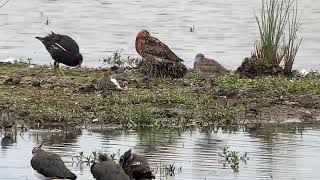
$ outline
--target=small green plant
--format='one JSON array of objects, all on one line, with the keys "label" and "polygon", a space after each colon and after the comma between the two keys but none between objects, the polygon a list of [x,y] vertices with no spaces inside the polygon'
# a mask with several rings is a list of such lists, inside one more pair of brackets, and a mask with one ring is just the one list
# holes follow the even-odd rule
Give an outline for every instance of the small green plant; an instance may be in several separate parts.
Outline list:
[{"label": "small green plant", "polygon": [[85,156],[83,152],[80,152],[79,155],[77,155],[72,158],[72,162],[78,164],[76,165],[80,164],[83,165],[81,164],[85,163],[89,166],[91,163],[95,162],[95,161],[97,158],[97,152],[95,151],[93,151],[91,155],[87,156]]},{"label": "small green plant", "polygon": [[112,55],[108,57],[103,59],[103,61],[106,65],[110,66],[125,67],[123,66],[135,67],[139,64],[140,60],[137,58],[133,58],[129,56],[128,56],[125,58],[122,57],[122,50],[115,50]]},{"label": "small green plant", "polygon": [[300,27],[300,16],[298,15],[297,4],[296,2],[296,6],[293,5],[295,0],[262,0],[262,8],[260,18],[255,14],[255,16],[259,29],[260,37],[260,41],[256,43],[255,48],[255,54],[258,58],[263,60],[266,64],[273,65],[279,65],[283,60],[285,64],[285,73],[291,73],[293,63],[295,59],[296,54],[300,46],[302,39],[297,38],[297,32]]},{"label": "small green plant", "polygon": [[160,161],[160,164],[156,166],[153,170],[157,175],[158,171],[160,172],[160,177],[166,177],[166,178],[170,176],[171,177],[176,175],[177,172],[178,174],[182,172],[182,167],[180,166],[181,167],[176,167],[174,163],[173,164],[161,163]]},{"label": "small green plant", "polygon": [[246,151],[243,155],[239,155],[239,152],[235,151],[230,151],[228,146],[224,147],[223,146],[222,153],[218,153],[220,157],[224,158],[224,160],[222,160],[224,166],[226,166],[226,164],[230,164],[230,166],[233,170],[235,172],[239,172],[239,169],[240,161],[244,161],[246,163],[247,160],[249,160],[248,154]]},{"label": "small green plant", "polygon": [[[72,162],[77,164],[78,166],[79,164],[82,165],[84,163],[89,166],[93,163],[97,161],[98,159],[99,154],[103,152],[93,151],[92,151],[90,155],[86,156],[84,155],[83,151],[78,154],[80,155],[77,155],[73,156],[72,161]],[[120,155],[120,151],[119,149],[118,153],[107,153],[107,156],[109,161],[113,161],[115,162],[119,159]]]}]

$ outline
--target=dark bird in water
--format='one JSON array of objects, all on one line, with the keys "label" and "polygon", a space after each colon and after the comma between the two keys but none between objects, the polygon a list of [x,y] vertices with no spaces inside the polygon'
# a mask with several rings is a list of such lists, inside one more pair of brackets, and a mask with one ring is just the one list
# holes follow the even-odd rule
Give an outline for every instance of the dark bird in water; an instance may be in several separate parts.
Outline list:
[{"label": "dark bird in water", "polygon": [[194,60],[194,68],[197,72],[199,75],[203,76],[207,77],[205,76],[219,75],[229,73],[227,72],[229,71],[216,61],[215,60],[206,58],[203,54],[199,53],[200,54],[197,54]]},{"label": "dark bird in water", "polygon": [[138,54],[143,58],[148,58],[152,57],[158,59],[158,58],[164,60],[174,62],[182,62],[183,60],[179,58],[176,54],[172,52],[170,48],[158,39],[154,37],[152,37],[148,31],[144,30],[141,30],[137,35],[135,43],[135,47]]},{"label": "dark bird in water", "polygon": [[142,156],[140,156],[131,152],[131,149],[127,151],[120,157],[119,163],[122,167],[127,175],[130,176],[130,179],[140,180],[145,179],[155,179],[155,177],[152,173],[148,162],[146,158]]},{"label": "dark bird in water", "polygon": [[99,154],[99,158],[98,156],[99,162],[92,163],[91,169],[91,173],[96,180],[130,180],[129,176],[128,176],[120,166],[112,161],[108,161],[107,155],[101,154]]},{"label": "dark bird in water", "polygon": [[45,37],[35,37],[38,39],[43,43],[53,59],[54,59],[54,68],[57,69],[63,74],[63,73],[59,68],[59,63],[66,64],[64,65],[71,66],[77,66],[81,67],[83,60],[82,54],[80,54],[78,45],[73,39],[68,36],[64,35],[56,34],[53,31],[52,33]]},{"label": "dark bird in water", "polygon": [[69,179],[73,180],[77,179],[77,176],[68,169],[67,168],[59,155],[44,151],[41,147],[42,147],[43,143],[38,147],[35,147],[32,151],[33,156],[31,160],[31,165],[34,170],[38,173],[47,178],[54,179]]}]

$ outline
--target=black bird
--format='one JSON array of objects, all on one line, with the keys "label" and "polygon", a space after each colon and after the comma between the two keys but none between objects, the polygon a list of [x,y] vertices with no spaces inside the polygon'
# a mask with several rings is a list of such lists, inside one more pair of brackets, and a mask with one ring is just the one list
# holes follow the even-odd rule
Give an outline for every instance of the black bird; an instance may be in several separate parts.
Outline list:
[{"label": "black bird", "polygon": [[140,156],[131,152],[131,149],[127,151],[120,157],[119,163],[122,167],[127,175],[130,176],[131,179],[139,180],[146,179],[155,179],[155,177],[151,172],[149,164],[146,158],[142,156]]},{"label": "black bird", "polygon": [[44,151],[41,147],[42,147],[43,143],[38,147],[35,147],[32,151],[33,156],[31,160],[31,164],[32,168],[40,174],[47,178],[56,179],[68,179],[73,180],[77,179],[77,176],[68,169],[67,168],[59,155]]},{"label": "black bird", "polygon": [[123,169],[117,164],[112,161],[108,161],[107,155],[101,154],[99,154],[99,162],[96,162],[92,164],[91,168],[91,172],[93,176],[96,180],[130,180],[129,176],[127,176]]},{"label": "black bird", "polygon": [[[64,35],[56,34],[53,31],[52,33],[45,37],[35,37],[38,39],[43,43],[53,59],[54,59],[54,67],[55,69],[59,68],[59,62],[68,66],[77,66],[81,67],[83,60],[82,54],[80,54],[78,45],[73,39],[68,36]],[[61,70],[59,69],[59,71],[63,74]]]}]

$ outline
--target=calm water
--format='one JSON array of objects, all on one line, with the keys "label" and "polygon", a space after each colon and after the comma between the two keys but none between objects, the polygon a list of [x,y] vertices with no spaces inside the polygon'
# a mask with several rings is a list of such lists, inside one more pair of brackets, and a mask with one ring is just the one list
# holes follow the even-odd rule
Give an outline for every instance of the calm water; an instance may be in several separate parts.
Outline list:
[{"label": "calm water", "polygon": [[[86,66],[100,66],[102,57],[110,55],[112,51],[123,48],[124,55],[137,56],[134,47],[135,34],[142,29],[146,29],[166,43],[181,57],[185,60],[187,65],[191,65],[196,53],[202,52],[210,57],[215,58],[228,68],[237,68],[244,57],[248,56],[253,49],[253,45],[258,36],[257,26],[252,11],[260,8],[260,0],[225,0],[221,1],[203,0],[123,0],[119,1],[113,0],[27,0],[13,0],[0,10],[0,57],[15,57],[32,58],[34,63],[47,64],[52,61],[44,47],[34,36],[44,35],[53,30],[58,33],[67,34],[77,40],[84,55]],[[320,63],[318,59],[320,55],[320,1],[306,0],[299,0],[300,7],[303,12],[301,34],[304,38],[296,63],[296,68],[320,69]],[[48,17],[52,21],[48,27],[44,23]],[[195,32],[191,33],[188,28],[195,24]]]},{"label": "calm water", "polygon": [[[318,179],[320,172],[316,167],[320,167],[320,137],[320,129],[309,129],[298,134],[288,133],[259,133],[251,134],[243,132],[233,133],[222,132],[221,130],[215,133],[201,132],[197,130],[189,131],[157,131],[159,130],[122,133],[93,133],[87,130],[70,133],[54,133],[29,131],[17,136],[16,140],[2,139],[0,153],[0,179],[29,180],[37,179],[30,165],[30,161],[32,157],[31,152],[34,146],[38,145],[44,137],[49,140],[43,147],[49,151],[60,154],[68,167],[78,175],[78,179],[83,180],[88,180],[93,179],[89,167],[85,165],[79,167],[72,163],[72,156],[82,151],[88,156],[91,151],[98,150],[117,153],[119,149],[121,153],[130,148],[133,148],[135,152],[147,156],[152,167],[155,167],[161,163],[174,163],[177,168],[182,166],[182,172],[177,173],[175,177],[171,177],[166,179],[186,180],[193,179],[242,179],[246,180],[250,179],[254,180],[259,179]],[[217,153],[222,152],[221,148],[229,145],[231,149],[242,153],[249,152],[249,159],[246,164],[242,162],[240,164],[240,171],[236,174],[230,167],[223,167],[222,160]],[[159,173],[157,179],[160,179]]]}]

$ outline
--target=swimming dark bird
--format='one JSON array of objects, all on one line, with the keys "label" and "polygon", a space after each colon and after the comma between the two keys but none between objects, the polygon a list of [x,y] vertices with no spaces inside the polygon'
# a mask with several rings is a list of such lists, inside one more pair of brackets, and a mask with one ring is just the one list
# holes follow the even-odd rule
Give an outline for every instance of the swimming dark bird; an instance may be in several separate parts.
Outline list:
[{"label": "swimming dark bird", "polygon": [[183,60],[178,57],[175,53],[173,53],[169,47],[158,39],[152,36],[151,36],[149,32],[145,30],[142,30],[137,34],[135,43],[135,47],[137,52],[141,57],[145,58],[152,57],[157,59],[159,58],[163,60],[174,62],[182,62]]},{"label": "swimming dark bird", "polygon": [[99,162],[96,162],[92,164],[91,168],[91,172],[93,176],[96,180],[130,180],[129,176],[128,176],[120,166],[112,161],[108,161],[107,155],[101,154],[99,154]]},{"label": "swimming dark bird", "polygon": [[43,143],[38,147],[35,147],[32,151],[33,156],[31,160],[31,165],[33,169],[43,176],[47,178],[56,179],[68,179],[73,180],[77,179],[77,176],[68,169],[67,168],[59,155],[52,153],[44,151],[41,147],[42,147]]},{"label": "swimming dark bird", "polygon": [[64,65],[71,66],[77,66],[81,67],[83,60],[82,54],[80,54],[78,45],[73,39],[68,36],[64,35],[56,34],[53,31],[52,34],[50,34],[45,37],[35,37],[38,39],[43,43],[53,59],[54,59],[54,68],[57,69],[63,74],[61,70],[59,68],[59,63],[66,64]]},{"label": "swimming dark bird", "polygon": [[146,158],[142,156],[140,156],[131,152],[131,149],[127,151],[120,157],[119,163],[122,167],[127,175],[130,176],[131,179],[139,180],[146,179],[155,179],[155,177],[152,173],[148,162]]}]

